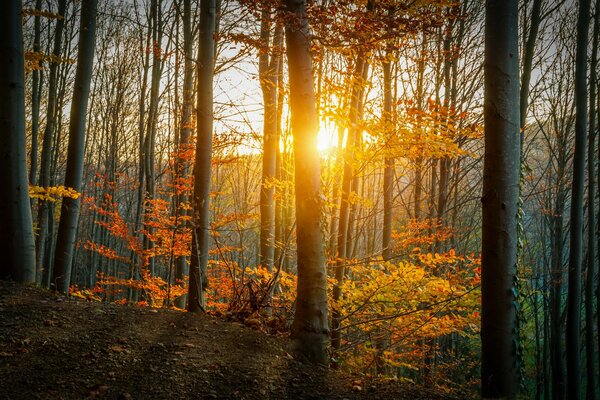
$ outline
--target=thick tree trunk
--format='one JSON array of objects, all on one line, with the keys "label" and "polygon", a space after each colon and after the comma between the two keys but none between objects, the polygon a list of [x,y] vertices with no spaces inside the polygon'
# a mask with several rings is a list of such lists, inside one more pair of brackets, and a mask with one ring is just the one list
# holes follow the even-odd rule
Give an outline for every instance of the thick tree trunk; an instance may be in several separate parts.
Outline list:
[{"label": "thick tree trunk", "polygon": [[298,281],[297,286],[296,311],[291,329],[296,353],[315,363],[327,363],[328,316],[326,276],[323,235],[320,228],[320,219],[322,208],[320,172],[320,158],[317,151],[318,119],[315,103],[309,35],[305,0],[285,0],[286,10],[293,16],[285,26],[290,90],[291,123],[294,140],[296,188],[297,254]]},{"label": "thick tree trunk", "polygon": [[481,324],[482,352],[482,396],[487,399],[515,399],[518,390],[517,325],[517,298],[515,289],[517,254],[517,211],[518,207],[520,159],[519,119],[518,4],[518,0],[487,0],[486,7],[484,85],[485,95],[484,105],[485,139],[484,168],[482,206],[482,305]]},{"label": "thick tree trunk", "polygon": [[0,64],[0,133],[0,186],[4,192],[0,198],[0,218],[2,222],[0,233],[0,251],[4,259],[0,265],[0,279],[12,279],[25,283],[35,282],[35,255],[31,210],[29,201],[25,141],[24,56],[22,39],[21,0],[8,0],[0,3],[0,50],[3,60]]},{"label": "thick tree trunk", "polygon": [[[81,193],[82,183],[85,141],[86,133],[87,109],[89,97],[95,47],[96,29],[97,0],[82,0],[78,49],[78,57],[70,119],[69,134],[68,154],[64,186],[74,189]],[[60,220],[56,245],[56,252],[53,271],[53,277],[54,289],[67,294],[70,284],[71,269],[75,244],[81,198],[74,199],[65,197],[62,201]]]},{"label": "thick tree trunk", "polygon": [[587,117],[587,48],[590,8],[590,0],[580,0],[578,18],[575,75],[575,143],[573,163],[573,172],[570,219],[570,241],[568,283],[566,341],[567,355],[567,394],[569,399],[579,399],[581,390],[580,340],[581,310],[581,282],[582,260],[583,226],[583,207],[586,149]]},{"label": "thick tree trunk", "polygon": [[199,312],[205,308],[205,293],[208,282],[207,275],[208,254],[210,234],[209,216],[210,206],[211,174],[213,126],[213,83],[215,52],[214,53],[215,43],[214,37],[216,20],[216,0],[201,0],[201,10],[199,40],[197,79],[197,99],[196,114],[197,136],[194,172],[194,188],[192,204],[193,215],[192,247],[187,310],[191,312]]}]

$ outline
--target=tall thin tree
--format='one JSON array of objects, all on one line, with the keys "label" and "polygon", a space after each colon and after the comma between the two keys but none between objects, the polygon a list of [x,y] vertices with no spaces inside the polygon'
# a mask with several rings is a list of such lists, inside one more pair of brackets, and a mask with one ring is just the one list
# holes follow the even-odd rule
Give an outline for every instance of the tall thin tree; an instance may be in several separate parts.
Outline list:
[{"label": "tall thin tree", "polygon": [[595,195],[596,187],[595,174],[596,104],[597,89],[596,91],[598,56],[598,43],[600,31],[600,14],[599,10],[600,0],[596,0],[595,5],[594,21],[592,41],[592,54],[590,68],[590,91],[589,118],[587,160],[588,188],[588,200],[587,204],[588,214],[587,242],[588,246],[586,280],[585,294],[586,348],[586,374],[587,378],[586,399],[591,400],[596,399],[596,368],[595,364],[596,358],[596,346],[594,335],[594,291],[596,256],[596,226]]},{"label": "tall thin tree", "polygon": [[482,394],[485,399],[500,398],[515,399],[518,388],[518,365],[517,348],[518,338],[516,333],[517,303],[515,284],[517,256],[517,219],[519,188],[520,154],[518,15],[518,0],[486,0],[484,86],[485,93],[484,106],[485,140],[482,209],[482,307],[481,321],[482,357],[481,363]]},{"label": "tall thin tree", "polygon": [[[194,70],[193,49],[193,39],[191,19],[191,0],[183,0],[183,7],[184,63],[183,99],[179,138],[179,150],[180,154],[176,168],[177,176],[181,178],[188,177],[190,168],[188,159],[182,156],[190,145],[192,126],[193,92],[193,74]],[[188,257],[180,256],[176,258],[175,267],[175,279],[184,281],[185,276],[189,274]],[[178,195],[177,202],[178,208],[176,212],[179,218],[183,218],[187,216],[187,209],[186,204],[189,200],[186,192]],[[175,300],[175,305],[181,308],[185,308],[186,296],[182,296]]]},{"label": "tall thin tree", "polygon": [[[64,186],[75,189],[77,193],[81,191],[82,183],[87,112],[93,66],[96,32],[97,0],[82,0],[78,48],[77,65],[74,86],[74,92],[71,107],[67,161],[66,172]],[[54,289],[64,293],[68,293],[69,287],[80,207],[81,198],[64,197],[62,201],[60,220],[58,230],[53,275]]]},{"label": "tall thin tree", "polygon": [[[57,12],[59,17],[57,18],[54,36],[53,51],[53,57],[50,63],[49,74],[47,109],[46,114],[46,125],[44,131],[39,174],[39,186],[46,187],[50,186],[51,179],[52,151],[55,140],[54,135],[57,123],[56,119],[57,115],[58,104],[59,65],[61,57],[65,16],[67,0],[59,0]],[[44,264],[46,252],[49,220],[49,207],[47,199],[40,199],[38,202],[38,230],[36,242],[36,267],[37,265],[36,279],[38,283],[42,283],[42,276],[48,276],[48,270],[49,266]]]},{"label": "tall thin tree", "polygon": [[264,2],[262,12],[259,57],[259,78],[263,96],[264,110],[263,141],[262,179],[260,197],[260,213],[261,217],[260,234],[260,264],[272,272],[274,263],[275,233],[275,204],[274,200],[277,152],[279,144],[277,110],[278,76],[281,46],[282,37],[281,26],[277,23],[271,44],[272,9],[268,2]]},{"label": "tall thin tree", "polygon": [[574,150],[570,221],[570,240],[566,332],[567,364],[567,396],[571,399],[579,399],[581,390],[580,384],[581,380],[580,352],[581,298],[582,245],[583,241],[583,206],[586,152],[587,116],[587,49],[590,9],[591,0],[579,0],[575,70],[575,146]]},{"label": "tall thin tree", "polygon": [[191,312],[199,312],[205,307],[205,293],[208,282],[207,277],[208,252],[210,235],[209,217],[210,205],[211,174],[213,124],[213,84],[215,52],[215,41],[214,37],[216,21],[216,0],[201,0],[201,6],[197,76],[197,91],[196,124],[197,132],[194,174],[194,184],[192,205],[193,211],[192,249],[191,258],[187,309]]}]

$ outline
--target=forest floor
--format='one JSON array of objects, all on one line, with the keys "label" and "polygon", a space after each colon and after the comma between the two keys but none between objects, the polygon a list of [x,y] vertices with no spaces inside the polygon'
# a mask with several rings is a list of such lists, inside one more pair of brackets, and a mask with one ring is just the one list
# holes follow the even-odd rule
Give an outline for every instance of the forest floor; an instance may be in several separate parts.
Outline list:
[{"label": "forest floor", "polygon": [[238,323],[223,321],[209,315],[199,315],[170,310],[143,308],[68,299],[50,292],[0,280],[0,399],[301,399],[448,399],[442,395],[405,383],[387,380],[376,380],[304,364],[293,359],[288,352],[289,338],[267,335]]}]

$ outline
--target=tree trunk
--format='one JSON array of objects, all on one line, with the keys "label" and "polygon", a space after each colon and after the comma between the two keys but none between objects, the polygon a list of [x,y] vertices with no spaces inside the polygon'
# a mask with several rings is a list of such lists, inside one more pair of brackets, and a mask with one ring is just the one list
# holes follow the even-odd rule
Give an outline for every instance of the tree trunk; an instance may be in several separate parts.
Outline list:
[{"label": "tree trunk", "polygon": [[310,45],[306,15],[306,0],[285,0],[285,7],[292,17],[288,20],[285,28],[290,90],[291,123],[294,140],[296,186],[297,262],[298,277],[295,315],[291,329],[295,352],[312,362],[327,363],[328,316],[326,276],[323,235],[320,228],[320,219],[322,208],[320,172],[320,157],[317,151],[318,119],[315,103]]},{"label": "tree trunk", "polygon": [[551,261],[550,315],[551,325],[551,364],[553,388],[553,398],[556,400],[563,400],[565,396],[566,385],[564,371],[562,323],[561,318],[562,302],[563,256],[563,229],[564,195],[563,191],[560,186],[557,195],[555,208],[552,216]]},{"label": "tree trunk", "polygon": [[[96,32],[97,0],[82,0],[77,63],[70,119],[68,153],[64,186],[74,189],[81,193],[86,132],[87,110],[93,66]],[[64,293],[68,293],[70,282],[71,270],[78,223],[81,198],[76,199],[64,197],[62,201],[60,220],[56,245],[56,254],[54,263],[53,276],[54,289]]]},{"label": "tree trunk", "polygon": [[573,163],[573,172],[570,219],[570,240],[566,332],[567,362],[567,394],[569,399],[579,399],[581,390],[580,348],[581,344],[580,334],[581,314],[581,283],[583,228],[583,208],[587,123],[587,48],[590,8],[590,0],[579,0],[575,73],[575,143]]},{"label": "tree trunk", "polygon": [[[541,19],[541,8],[543,0],[533,0],[532,10],[530,20],[531,24],[526,36],[525,46],[523,52],[523,56],[520,93],[519,99],[520,109],[520,126],[522,130],[525,126],[527,115],[529,96],[529,89],[531,78],[532,66],[535,47]],[[521,147],[523,143],[523,131],[521,131]]]},{"label": "tree trunk", "polygon": [[[391,156],[386,156],[384,163],[383,200],[383,223],[382,246],[382,256],[384,261],[390,260],[392,252],[391,243],[393,212],[393,190],[394,168],[395,165],[394,160]],[[383,81],[384,89],[383,112],[383,122],[386,140],[393,137],[394,128],[392,118],[392,88],[391,65],[391,52],[388,48],[383,64]]]},{"label": "tree trunk", "polygon": [[591,64],[590,69],[590,92],[589,119],[587,159],[588,177],[588,229],[587,233],[588,247],[585,296],[586,342],[586,396],[587,400],[593,400],[597,397],[595,385],[596,379],[595,362],[596,355],[595,350],[594,325],[594,285],[596,258],[596,235],[595,194],[595,158],[596,114],[596,94],[598,38],[600,27],[600,0],[596,0],[595,6]]},{"label": "tree trunk", "polygon": [[520,153],[518,96],[519,92],[518,33],[518,0],[487,0],[486,5],[484,74],[485,78],[484,120],[485,124],[485,142],[482,208],[482,310],[481,319],[482,357],[481,364],[482,394],[485,399],[500,398],[515,399],[519,382],[517,319],[516,265],[517,261],[517,218],[519,189]]},{"label": "tree trunk", "polygon": [[[189,178],[189,161],[181,155],[187,151],[190,145],[192,122],[193,94],[193,74],[194,70],[193,51],[193,39],[191,21],[191,0],[183,0],[183,7],[184,55],[184,71],[182,115],[180,124],[179,147],[177,151],[181,153],[178,157],[177,170],[177,177],[185,179]],[[178,256],[175,263],[175,279],[182,282],[189,273],[188,257],[182,256]],[[182,193],[177,196],[177,214],[179,218],[185,218],[188,214],[187,210],[184,206],[189,200],[187,193]],[[185,308],[187,296],[183,295],[175,300],[175,305],[180,308]],[[187,228],[187,222],[182,226]]]},{"label": "tree trunk", "polygon": [[207,275],[208,253],[210,234],[209,216],[210,204],[211,176],[213,125],[213,81],[215,54],[214,50],[215,44],[214,36],[216,20],[216,0],[201,0],[201,12],[199,34],[199,41],[197,79],[197,98],[196,115],[197,137],[194,172],[194,186],[192,206],[193,218],[192,246],[187,309],[191,312],[199,312],[205,308],[205,293],[208,282]]},{"label": "tree trunk", "polygon": [[21,18],[22,6],[20,0],[8,0],[1,3],[0,10],[0,51],[4,60],[0,64],[0,146],[0,185],[4,192],[0,198],[0,218],[3,222],[0,232],[0,250],[4,258],[0,266],[0,279],[13,279],[19,282],[27,283],[34,282],[36,277],[35,256],[31,211],[29,200],[25,142],[24,56],[22,38],[22,22]]},{"label": "tree trunk", "polygon": [[[31,119],[31,143],[30,162],[29,183],[36,186],[37,180],[38,146],[39,122],[40,100],[42,75],[41,70],[35,69],[32,72],[32,103],[31,110],[32,114]],[[34,33],[33,52],[37,54],[41,54],[40,38],[41,34],[40,19],[40,15],[36,14],[34,17]],[[42,5],[42,0],[36,0],[35,6],[35,10],[41,11]]]},{"label": "tree trunk", "polygon": [[260,196],[260,213],[261,217],[259,263],[269,271],[273,272],[275,239],[275,205],[274,201],[276,170],[277,151],[279,144],[277,114],[277,95],[279,63],[280,58],[277,53],[280,49],[280,44],[282,40],[282,31],[280,26],[276,26],[273,43],[270,43],[271,17],[271,9],[268,5],[264,5],[261,21],[261,34],[260,38],[261,46],[259,50],[259,78],[263,96],[264,110],[263,141],[262,178]]},{"label": "tree trunk", "polygon": [[[44,187],[50,187],[50,175],[56,118],[57,118],[57,101],[58,71],[59,61],[61,56],[65,15],[66,9],[66,0],[60,0],[58,4],[58,13],[61,17],[56,19],[56,25],[53,48],[53,59],[50,64],[49,78],[48,99],[46,117],[46,126],[44,131],[39,178],[39,186]],[[48,275],[47,269],[49,266],[44,264],[47,236],[48,232],[49,212],[48,201],[40,199],[38,203],[38,235],[36,241],[36,264],[37,268],[36,277],[36,282],[41,283],[42,279],[42,275]]]},{"label": "tree trunk", "polygon": [[[363,71],[366,63],[363,53],[359,53],[356,61],[353,79],[353,85],[351,93],[348,129],[346,144],[344,151],[344,164],[338,224],[335,276],[336,281],[334,284],[332,298],[334,302],[340,299],[342,293],[341,288],[345,274],[345,266],[347,254],[347,242],[350,210],[349,197],[352,187],[352,181],[356,133],[354,129],[358,121],[358,105],[361,94],[360,88],[362,84]],[[341,344],[341,336],[340,327],[341,315],[334,304],[332,312],[332,337],[331,343],[334,350],[339,348]]]},{"label": "tree trunk", "polygon": [[[283,78],[283,27],[280,33],[281,38],[278,50],[278,58],[279,56],[277,76],[278,74],[277,87],[277,120],[276,133],[277,137],[276,156],[276,170],[275,172],[277,180],[281,183],[285,181],[284,172],[283,156],[279,144],[282,134],[282,119],[285,96],[285,92]],[[278,268],[281,266],[285,255],[288,251],[284,248],[287,234],[284,223],[284,208],[285,188],[280,186],[279,187],[278,195],[275,201],[275,245],[274,260]]]},{"label": "tree trunk", "polygon": [[[163,57],[161,44],[162,40],[162,0],[152,0],[150,13],[152,21],[152,62],[150,92],[150,99],[148,111],[148,117],[146,129],[146,135],[144,143],[145,179],[146,186],[145,190],[145,201],[147,202],[155,198],[155,154],[158,113],[160,83],[162,72]],[[150,267],[150,275],[155,276],[155,256],[149,256]],[[144,250],[151,250],[154,246],[152,242],[148,237],[144,237]],[[146,203],[145,206],[147,214],[151,212],[151,205]],[[146,229],[152,234],[153,228],[149,225]]]}]

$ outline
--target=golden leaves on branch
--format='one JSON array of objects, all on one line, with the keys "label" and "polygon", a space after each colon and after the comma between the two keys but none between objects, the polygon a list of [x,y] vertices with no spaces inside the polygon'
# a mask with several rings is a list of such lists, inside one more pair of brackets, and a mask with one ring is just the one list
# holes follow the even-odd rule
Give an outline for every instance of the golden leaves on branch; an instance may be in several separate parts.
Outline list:
[{"label": "golden leaves on branch", "polygon": [[57,13],[53,13],[48,11],[32,9],[30,8],[24,8],[22,11],[22,15],[25,16],[35,16],[44,17],[50,19],[55,19],[60,20],[64,19],[64,16]]},{"label": "golden leaves on branch", "polygon": [[53,202],[61,200],[63,197],[75,199],[79,198],[81,194],[72,188],[69,188],[61,185],[61,186],[44,187],[29,185],[29,197],[33,199],[38,199]]},{"label": "golden leaves on branch", "polygon": [[28,51],[24,53],[25,65],[25,72],[30,72],[36,70],[43,70],[43,63],[47,62],[59,64],[70,64],[74,65],[76,63],[76,59],[70,58],[59,57],[53,54],[49,55],[40,52]]}]

